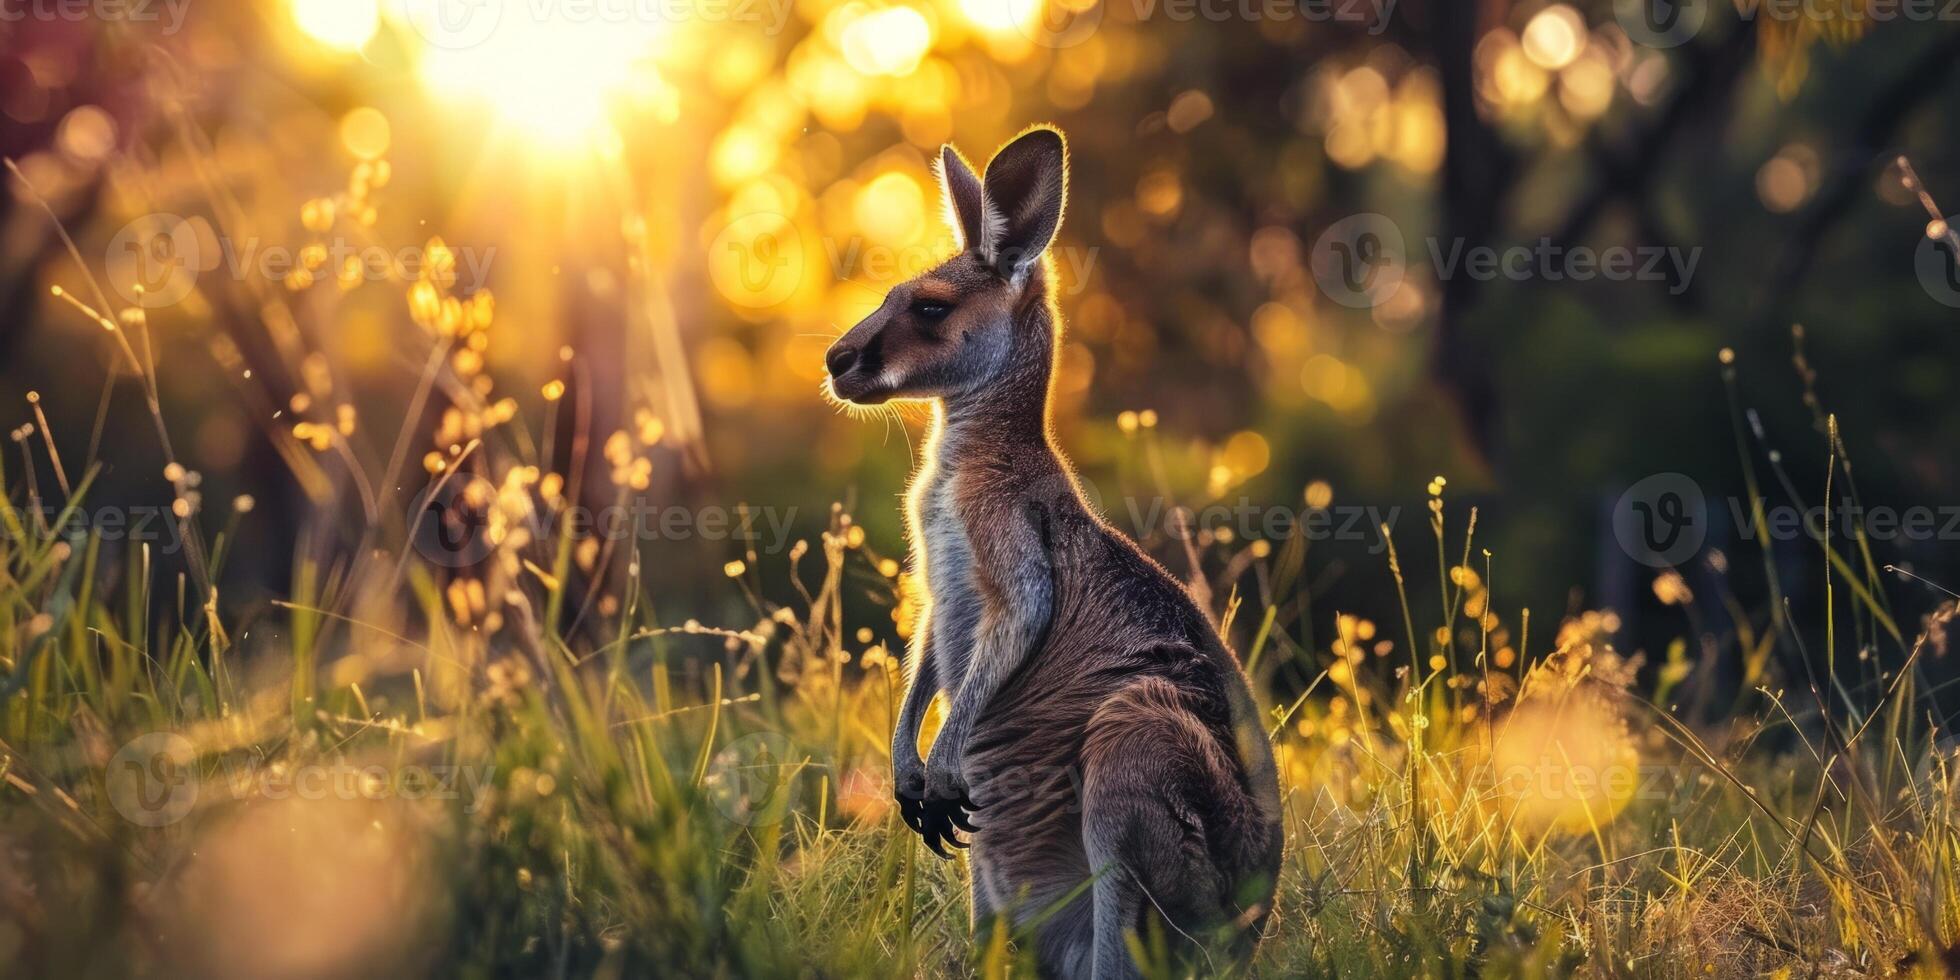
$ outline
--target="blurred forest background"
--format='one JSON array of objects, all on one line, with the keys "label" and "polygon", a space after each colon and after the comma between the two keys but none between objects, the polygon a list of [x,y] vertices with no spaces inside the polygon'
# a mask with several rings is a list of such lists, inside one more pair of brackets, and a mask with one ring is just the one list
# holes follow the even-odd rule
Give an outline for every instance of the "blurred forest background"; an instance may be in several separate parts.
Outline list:
[{"label": "blurred forest background", "polygon": [[[1837,414],[1868,507],[1960,504],[1957,298],[1921,273],[1929,217],[1894,161],[1904,153],[1935,198],[1960,202],[1960,25],[1942,12],[1879,18],[1880,0],[1811,5],[1667,3],[1672,35],[1637,4],[1434,0],[1182,4],[1171,0],[781,0],[749,2],[302,0],[0,3],[0,154],[15,162],[0,203],[0,408],[9,429],[35,420],[108,462],[92,506],[172,506],[178,501],[254,499],[221,601],[246,612],[291,589],[295,554],[344,563],[370,523],[394,526],[444,461],[422,452],[502,426],[556,470],[586,473],[585,497],[693,509],[748,503],[794,526],[786,538],[762,524],[758,552],[817,533],[845,499],[886,554],[902,548],[896,497],[914,460],[920,424],[840,415],[818,395],[826,344],[950,245],[928,160],[948,140],[978,160],[1031,122],[1053,121],[1070,136],[1074,178],[1058,261],[1069,337],[1057,394],[1062,437],[1115,522],[1176,557],[1157,527],[1135,526],[1161,485],[1179,502],[1372,508],[1395,519],[1413,580],[1432,575],[1424,484],[1446,475],[1453,502],[1476,504],[1500,603],[1543,611],[1614,608],[1634,650],[1682,633],[1682,615],[1613,537],[1612,510],[1626,488],[1655,473],[1686,473],[1709,500],[1710,550],[1741,550],[1727,498],[1744,494],[1742,459],[1777,452],[1800,500],[1821,500],[1828,463],[1817,405]],[[1627,280],[1444,276],[1426,256],[1440,246],[1673,249],[1698,256],[1690,277]],[[1313,253],[1326,228],[1364,212],[1387,216],[1408,244],[1403,286],[1372,309],[1335,302],[1316,281]],[[432,259],[456,264],[445,295],[495,294],[487,342],[458,343],[448,400],[417,401],[428,348],[398,285]],[[641,542],[644,581],[659,605],[712,622],[742,546],[704,529]],[[1312,544],[1305,626],[1324,637],[1337,610],[1394,620],[1393,584],[1373,534]],[[1694,629],[1720,634],[1734,609],[1763,609],[1762,564],[1703,556],[1684,569]],[[1953,581],[1952,550],[1939,537],[1874,543],[1878,559]],[[1815,544],[1796,538],[1774,557],[1787,594],[1814,594],[1821,566]],[[88,274],[104,282],[109,309],[141,308],[147,332],[106,330],[72,300],[99,307]],[[178,469],[168,470],[137,363],[148,357]],[[1737,429],[1717,352],[1733,350],[1734,405],[1760,413],[1761,437]],[[763,589],[787,590],[780,561],[749,554]],[[387,467],[404,424],[419,448]],[[602,442],[625,430],[646,452]]]}]

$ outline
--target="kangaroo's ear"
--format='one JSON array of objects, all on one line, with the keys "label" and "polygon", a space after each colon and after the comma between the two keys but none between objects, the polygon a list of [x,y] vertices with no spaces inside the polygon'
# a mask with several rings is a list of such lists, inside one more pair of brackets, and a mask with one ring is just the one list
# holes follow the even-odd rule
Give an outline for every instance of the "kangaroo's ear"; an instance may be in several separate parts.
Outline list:
[{"label": "kangaroo's ear", "polygon": [[980,179],[959,152],[950,144],[945,144],[940,152],[938,170],[947,222],[955,231],[961,249],[974,248],[985,250],[990,231],[987,227],[983,187]]},{"label": "kangaroo's ear", "polygon": [[998,225],[999,233],[990,239],[991,248],[983,248],[983,254],[1007,278],[1018,281],[1032,268],[1052,241],[1060,225],[1066,200],[1067,168],[1065,140],[1059,131],[1045,126],[1032,129],[1002,148],[987,166],[984,182],[984,202],[989,222]]}]

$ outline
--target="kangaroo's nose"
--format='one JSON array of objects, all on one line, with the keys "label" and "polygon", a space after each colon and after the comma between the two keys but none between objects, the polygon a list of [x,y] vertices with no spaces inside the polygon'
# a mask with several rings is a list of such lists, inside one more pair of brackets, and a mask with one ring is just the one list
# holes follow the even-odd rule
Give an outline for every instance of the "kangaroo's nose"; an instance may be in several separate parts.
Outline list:
[{"label": "kangaroo's nose", "polygon": [[841,377],[855,366],[859,357],[859,349],[838,345],[831,348],[827,354],[826,361],[830,375],[834,378]]}]

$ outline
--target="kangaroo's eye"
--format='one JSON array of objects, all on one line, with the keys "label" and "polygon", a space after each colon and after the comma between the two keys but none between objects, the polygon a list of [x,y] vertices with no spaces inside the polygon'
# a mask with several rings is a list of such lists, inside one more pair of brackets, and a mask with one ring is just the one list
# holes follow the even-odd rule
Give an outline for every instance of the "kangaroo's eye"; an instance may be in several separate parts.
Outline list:
[{"label": "kangaroo's eye", "polygon": [[952,306],[947,303],[923,300],[914,303],[910,309],[913,314],[929,321],[936,321],[944,319],[952,310]]}]

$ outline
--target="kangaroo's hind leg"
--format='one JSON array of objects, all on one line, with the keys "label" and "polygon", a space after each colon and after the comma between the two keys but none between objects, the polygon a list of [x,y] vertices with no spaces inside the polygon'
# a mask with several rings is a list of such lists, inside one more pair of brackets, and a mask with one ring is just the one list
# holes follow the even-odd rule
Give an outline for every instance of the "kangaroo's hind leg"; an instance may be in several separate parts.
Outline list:
[{"label": "kangaroo's hind leg", "polygon": [[1177,689],[1160,680],[1144,680],[1111,697],[1091,719],[1084,748],[1083,844],[1094,881],[1094,977],[1098,980],[1139,976],[1126,937],[1150,923],[1165,928],[1167,945],[1204,963],[1203,934],[1223,916],[1226,884],[1212,857],[1205,833],[1222,825],[1215,812],[1216,752],[1208,749],[1212,737],[1179,705]]}]

